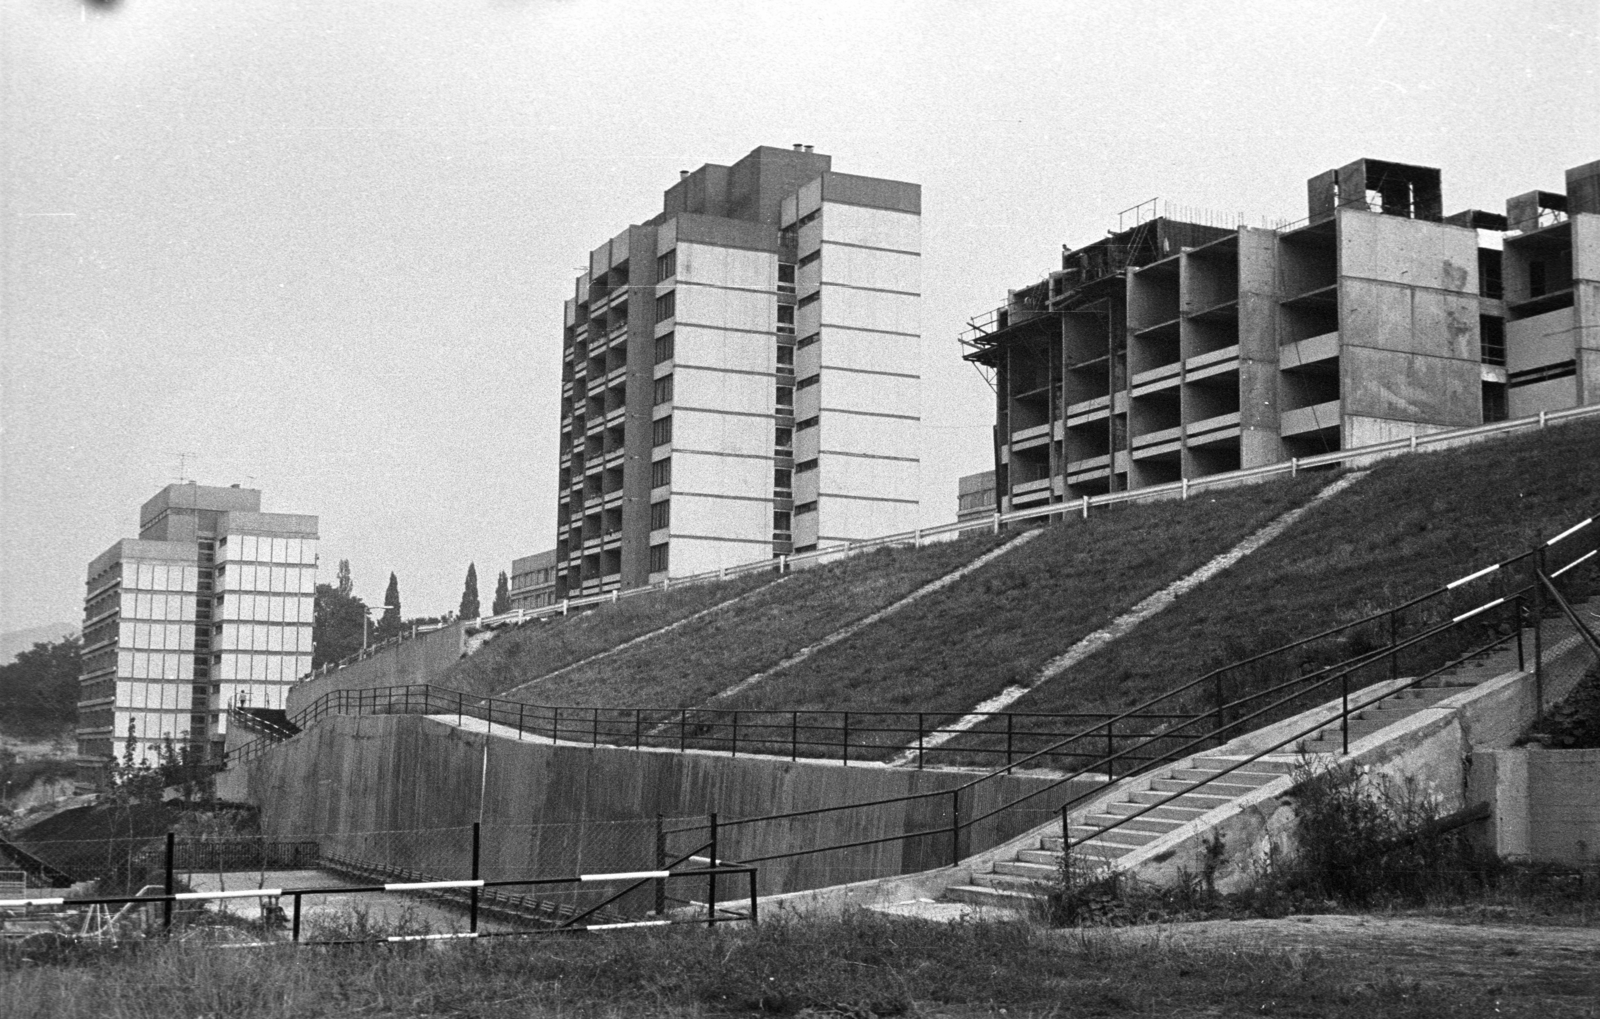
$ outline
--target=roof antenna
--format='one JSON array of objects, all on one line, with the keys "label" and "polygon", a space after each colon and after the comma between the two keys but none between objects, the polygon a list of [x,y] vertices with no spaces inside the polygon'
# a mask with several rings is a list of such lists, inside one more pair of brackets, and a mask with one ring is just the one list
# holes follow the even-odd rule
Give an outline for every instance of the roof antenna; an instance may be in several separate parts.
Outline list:
[{"label": "roof antenna", "polygon": [[177,452],[170,454],[179,458],[177,484],[195,484],[194,480],[186,477],[187,471],[187,460],[195,455],[187,452]]}]

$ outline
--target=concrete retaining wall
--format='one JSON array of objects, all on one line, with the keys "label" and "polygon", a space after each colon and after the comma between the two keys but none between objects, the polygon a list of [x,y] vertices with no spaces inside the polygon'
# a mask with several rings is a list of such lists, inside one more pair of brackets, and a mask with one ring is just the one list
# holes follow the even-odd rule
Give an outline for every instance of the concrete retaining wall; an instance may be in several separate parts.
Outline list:
[{"label": "concrete retaining wall", "polygon": [[384,648],[365,659],[323,674],[317,674],[289,690],[285,708],[291,716],[330,691],[368,689],[390,686],[432,683],[466,651],[464,624],[457,620],[437,630],[424,633]]},{"label": "concrete retaining wall", "polygon": [[1472,786],[1478,800],[1487,800],[1493,809],[1489,835],[1496,853],[1506,858],[1589,867],[1600,865],[1600,750],[1564,750],[1517,748],[1479,751],[1472,755]]},{"label": "concrete retaining wall", "polygon": [[[597,824],[561,838],[563,848],[540,844],[532,833],[496,843],[496,868],[556,875],[586,858],[606,857],[605,867],[628,869],[652,865],[654,817],[720,814],[720,856],[741,862],[812,846],[879,839],[909,831],[931,831],[924,836],[758,864],[763,895],[934,869],[951,859],[949,827],[950,796],[743,827],[735,823],[740,818],[952,789],[972,777],[971,773],[842,766],[757,758],[560,746],[489,737],[419,716],[331,716],[297,737],[219,776],[219,797],[259,805],[264,832],[274,837],[321,836],[329,845],[361,845],[337,833],[459,828],[482,818],[488,825],[526,825],[571,822],[648,822],[632,834],[633,848],[597,845],[597,840],[618,841],[617,828]],[[1068,792],[1065,788],[1040,797],[1036,810],[1012,810],[964,830],[959,855],[980,851],[1044,822]],[[453,835],[440,845],[406,848],[407,839],[388,839],[381,862],[421,870],[465,872],[464,841]],[[961,816],[968,819],[1045,785],[1049,779],[1014,776],[994,780],[960,797]]]}]

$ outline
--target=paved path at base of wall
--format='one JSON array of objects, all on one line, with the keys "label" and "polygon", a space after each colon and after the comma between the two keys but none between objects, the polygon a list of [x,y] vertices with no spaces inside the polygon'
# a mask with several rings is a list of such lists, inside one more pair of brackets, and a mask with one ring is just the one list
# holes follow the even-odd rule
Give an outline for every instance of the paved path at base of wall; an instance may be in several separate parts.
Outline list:
[{"label": "paved path at base of wall", "polygon": [[[1282,533],[1316,504],[1343,491],[1367,472],[1354,472],[1343,476],[1321,490],[1304,504],[1279,516],[1227,551],[1140,602],[1105,627],[1081,639],[1061,655],[1047,662],[1028,685],[1013,685],[974,707],[968,715],[924,740],[922,750],[937,746],[984,721],[990,714],[1003,710],[1043,683],[1055,678],[1113,641],[1123,637],[1145,620],[1164,610],[1182,596],[1259,549]],[[894,766],[905,766],[917,760],[918,748],[909,746],[889,763]]]},{"label": "paved path at base of wall", "polygon": [[718,612],[758,592],[762,592],[789,579],[794,574],[787,574],[767,584],[762,585],[711,606],[682,619],[639,636],[609,649],[587,657],[544,675],[516,686],[496,696],[507,699],[518,692],[561,675],[569,671],[615,654],[651,639],[664,635],[713,613]]},{"label": "paved path at base of wall", "polygon": [[1036,528],[1019,535],[1008,542],[947,574],[928,583],[888,606],[827,635],[814,644],[806,647],[768,669],[749,676],[713,696],[708,703],[739,693],[882,620],[904,609],[923,598],[953,584],[1002,555],[1032,540],[1042,533],[1042,529]]}]

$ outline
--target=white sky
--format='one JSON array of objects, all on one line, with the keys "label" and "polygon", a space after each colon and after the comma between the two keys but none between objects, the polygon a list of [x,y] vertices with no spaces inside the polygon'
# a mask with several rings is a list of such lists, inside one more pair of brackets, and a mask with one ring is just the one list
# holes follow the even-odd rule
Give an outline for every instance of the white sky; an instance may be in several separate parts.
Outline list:
[{"label": "white sky", "polygon": [[924,186],[924,522],[953,518],[956,476],[988,467],[992,396],[955,344],[962,324],[1116,224],[1116,211],[1151,197],[1261,219],[1304,216],[1306,178],[1364,155],[1443,168],[1446,209],[1502,209],[1505,197],[1535,188],[1562,191],[1565,168],[1600,158],[1600,2],[1557,2],[955,3],[599,3],[580,0],[256,0],[125,0],[109,9],[61,0],[3,0],[3,434],[0,438],[0,630],[79,618],[86,561],[137,528],[137,506],[180,473],[205,483],[261,487],[266,510],[320,515],[325,580],[349,557],[359,594],[376,604],[393,569],[408,615],[455,609],[468,560],[476,560],[484,599],[512,558],[552,546],[561,304],[592,246],[654,213],[678,170],[734,161],[758,144],[811,143],[842,171],[909,180]]}]

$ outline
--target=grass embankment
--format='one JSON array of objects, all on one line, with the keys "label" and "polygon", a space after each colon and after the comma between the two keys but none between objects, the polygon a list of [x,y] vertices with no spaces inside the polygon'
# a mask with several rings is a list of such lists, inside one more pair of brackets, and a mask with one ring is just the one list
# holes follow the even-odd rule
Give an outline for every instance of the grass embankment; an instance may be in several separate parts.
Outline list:
[{"label": "grass embankment", "polygon": [[486,695],[497,693],[551,673],[773,582],[777,577],[770,572],[717,581],[710,581],[654,593],[635,595],[588,611],[528,622],[485,643],[475,654],[455,664],[437,681],[440,686]]},{"label": "grass embankment", "polygon": [[[1070,711],[1129,707],[1216,668],[1390,607],[1454,580],[1466,571],[1518,554],[1600,509],[1600,423],[1576,422],[1537,433],[1462,448],[1385,459],[1347,492],[1316,506],[1278,538],[1142,625],[1133,639],[1113,644],[1025,697],[1015,708],[1026,711]],[[1593,585],[1594,570],[1587,565],[1562,578],[1582,591]],[[1330,662],[1366,648],[1331,646],[1322,650]]]},{"label": "grass embankment", "polygon": [[749,676],[770,667],[837,630],[887,606],[920,587],[970,562],[1007,538],[985,535],[913,548],[889,548],[858,554],[831,564],[798,570],[781,583],[751,594],[732,611],[714,613],[640,645],[533,686],[519,695],[520,700],[556,705],[682,707],[696,705]]},{"label": "grass embankment", "polygon": [[173,1016],[227,1016],[243,1019],[313,1019],[334,1016],[712,1016],[745,1015],[1019,1017],[1290,1015],[1315,1019],[1411,1019],[1482,1014],[1553,1017],[1590,1015],[1600,984],[1591,951],[1567,939],[1540,952],[1514,928],[1494,928],[1491,938],[1472,928],[1386,929],[1377,924],[1324,932],[1324,925],[1277,921],[1291,929],[1263,935],[1236,925],[1191,937],[1169,931],[1057,932],[1018,922],[938,924],[856,913],[841,920],[764,924],[757,928],[687,929],[464,944],[224,951],[157,943],[89,953],[79,965],[0,966],[0,1013],[14,1019],[91,1016],[97,1019],[166,1019]]}]

